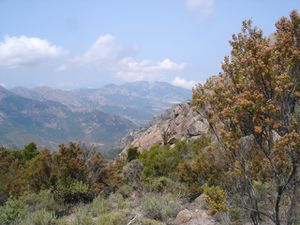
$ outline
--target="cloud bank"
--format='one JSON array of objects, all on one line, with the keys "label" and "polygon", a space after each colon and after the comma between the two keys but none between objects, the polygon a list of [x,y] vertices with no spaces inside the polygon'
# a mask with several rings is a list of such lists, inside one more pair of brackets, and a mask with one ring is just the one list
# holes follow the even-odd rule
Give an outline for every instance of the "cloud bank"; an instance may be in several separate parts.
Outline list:
[{"label": "cloud bank", "polygon": [[117,40],[117,38],[109,34],[106,34],[98,37],[94,43],[82,54],[72,59],[69,63],[61,65],[56,69],[59,71],[63,71],[74,67],[94,69],[100,73],[104,71],[109,71],[112,75],[121,80],[128,82],[144,80],[153,81],[162,79],[165,75],[174,71],[182,70],[186,67],[186,63],[177,63],[168,58],[166,58],[160,61],[156,61],[149,59],[144,59],[140,60],[136,59],[137,49],[136,47],[124,44]]},{"label": "cloud bank", "polygon": [[48,41],[40,38],[23,36],[18,37],[12,36],[6,36],[2,42],[0,42],[0,67],[11,68],[23,66],[27,66],[38,65],[45,62],[49,62],[49,60],[52,60],[61,56],[65,53],[64,49],[58,46],[52,44]]},{"label": "cloud bank", "polygon": [[[71,56],[69,60],[62,58],[65,62],[59,61],[51,65],[54,71],[63,74],[91,74],[94,76],[105,77],[109,76],[121,81],[129,82],[145,80],[146,81],[165,81],[174,77],[176,73],[185,69],[187,65],[185,62],[178,63],[167,57],[160,60],[146,59],[137,58],[138,48],[121,42],[115,37],[109,34],[105,34],[98,37],[83,53],[76,56]],[[41,64],[58,58],[67,53],[63,48],[50,43],[49,41],[35,37],[19,36],[21,37],[14,37],[7,36],[0,44],[0,69],[11,69],[21,67],[35,67]],[[172,82],[174,85],[190,89],[196,83],[193,81],[187,81],[182,78],[177,76]]]}]

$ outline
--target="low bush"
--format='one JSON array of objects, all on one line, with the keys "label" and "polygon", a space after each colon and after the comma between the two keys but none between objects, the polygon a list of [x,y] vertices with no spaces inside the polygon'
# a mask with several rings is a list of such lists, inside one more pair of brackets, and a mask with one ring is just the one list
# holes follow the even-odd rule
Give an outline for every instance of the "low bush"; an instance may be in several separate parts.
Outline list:
[{"label": "low bush", "polygon": [[33,212],[39,210],[44,209],[47,211],[51,211],[58,215],[62,214],[67,210],[67,206],[62,203],[64,202],[59,202],[55,200],[53,195],[50,190],[44,190],[38,193],[29,193],[25,195],[23,195],[20,199],[27,207],[29,212]]},{"label": "low bush", "polygon": [[9,198],[5,204],[4,206],[0,207],[0,217],[1,225],[11,225],[18,224],[25,216],[27,212],[26,206],[25,205],[22,201],[11,198]]},{"label": "low bush", "polygon": [[225,213],[228,211],[227,204],[227,195],[225,191],[223,190],[218,186],[214,186],[210,187],[207,185],[206,185],[203,187],[203,191],[206,195],[206,201],[209,205],[209,211],[211,215],[215,215]]},{"label": "low bush", "polygon": [[143,172],[146,177],[165,176],[172,176],[176,170],[177,165],[181,162],[181,156],[178,150],[172,149],[171,150],[169,146],[165,146],[153,145],[148,151],[144,151],[140,156],[140,160],[141,160],[144,166]]},{"label": "low bush", "polygon": [[138,159],[138,158],[140,154],[138,151],[137,147],[130,147],[127,151],[127,161],[129,162],[133,160]]},{"label": "low bush", "polygon": [[108,200],[112,205],[114,209],[125,209],[129,208],[130,203],[128,199],[124,198],[120,193],[114,193],[109,196]]},{"label": "low bush", "polygon": [[125,178],[126,178],[127,182],[137,184],[141,180],[143,169],[143,165],[140,160],[133,160],[123,167],[122,173]]},{"label": "low bush", "polygon": [[36,211],[34,213],[28,214],[24,221],[20,222],[19,225],[56,225],[56,218],[55,213],[47,211],[44,209]]},{"label": "low bush", "polygon": [[180,210],[180,207],[173,197],[169,194],[167,195],[163,195],[151,193],[148,193],[142,200],[142,208],[144,216],[156,220],[165,221],[169,218],[172,218],[176,216]]},{"label": "low bush", "polygon": [[122,185],[118,190],[118,194],[119,192],[124,198],[128,198],[132,193],[133,191],[133,187],[130,185],[124,184],[126,185]]},{"label": "low bush", "polygon": [[165,224],[156,220],[153,220],[148,218],[140,217],[141,218],[137,218],[132,224],[133,225],[165,225]]},{"label": "low bush", "polygon": [[91,208],[92,216],[96,217],[101,215],[110,211],[111,207],[111,203],[106,199],[101,196],[97,196],[93,201],[91,205]]},{"label": "low bush", "polygon": [[68,182],[59,182],[56,187],[54,192],[54,196],[57,201],[61,201],[67,204],[74,204],[80,202],[89,202],[92,198],[92,194],[89,190],[89,185],[78,180],[72,180]]},{"label": "low bush", "polygon": [[150,192],[161,192],[172,189],[173,184],[174,186],[174,180],[173,182],[170,178],[162,176],[162,177],[155,178],[151,178],[147,179],[147,188],[148,188]]},{"label": "low bush", "polygon": [[78,206],[75,210],[74,215],[74,219],[71,224],[72,225],[95,225],[94,220],[93,222],[92,216],[89,211],[87,207],[82,206]]},{"label": "low bush", "polygon": [[96,225],[122,225],[127,224],[127,219],[125,214],[120,212],[113,212],[105,214],[100,218],[100,219],[96,221]]}]

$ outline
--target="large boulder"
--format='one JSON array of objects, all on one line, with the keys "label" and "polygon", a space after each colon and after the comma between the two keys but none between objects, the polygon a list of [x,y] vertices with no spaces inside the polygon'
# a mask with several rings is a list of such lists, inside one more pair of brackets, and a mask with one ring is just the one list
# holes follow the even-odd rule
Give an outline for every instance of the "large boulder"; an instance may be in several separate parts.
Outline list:
[{"label": "large boulder", "polygon": [[217,225],[217,224],[214,219],[210,216],[206,210],[199,210],[191,211],[187,209],[186,209],[179,212],[175,220],[175,224],[178,225]]}]

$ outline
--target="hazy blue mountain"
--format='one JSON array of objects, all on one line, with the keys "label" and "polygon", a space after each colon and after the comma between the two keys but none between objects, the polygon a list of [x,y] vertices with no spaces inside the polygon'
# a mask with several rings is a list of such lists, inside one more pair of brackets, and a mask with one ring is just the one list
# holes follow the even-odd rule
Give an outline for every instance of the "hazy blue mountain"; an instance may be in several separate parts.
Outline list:
[{"label": "hazy blue mountain", "polygon": [[129,130],[137,126],[133,122],[125,118],[115,115],[106,113],[96,109],[81,111],[73,111],[67,106],[59,102],[47,100],[42,101],[17,95],[3,88],[0,88],[0,144],[11,146],[21,146],[33,140],[41,146],[56,147],[60,143],[66,143],[73,140],[80,141],[101,146],[106,149],[112,146],[115,141]]},{"label": "hazy blue mountain", "polygon": [[155,116],[175,104],[183,102],[191,97],[191,91],[189,90],[174,86],[168,83],[160,82],[149,83],[144,81],[122,84],[120,85],[110,84],[98,89],[80,89],[68,91],[53,89],[46,87],[40,87],[31,89],[21,88],[16,88],[12,89],[13,92],[24,97],[42,101],[46,101],[49,100],[59,102],[68,107],[73,111],[84,111],[94,109],[102,110],[107,113],[111,113],[125,117],[133,121],[138,124],[144,124],[150,121]]}]

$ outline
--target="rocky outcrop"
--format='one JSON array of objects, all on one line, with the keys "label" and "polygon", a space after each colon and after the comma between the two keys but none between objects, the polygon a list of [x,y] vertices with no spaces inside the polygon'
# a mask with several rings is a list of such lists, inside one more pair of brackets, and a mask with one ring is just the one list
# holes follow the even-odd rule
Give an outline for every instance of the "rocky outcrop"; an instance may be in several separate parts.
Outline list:
[{"label": "rocky outcrop", "polygon": [[142,128],[137,129],[131,132],[121,140],[118,147],[122,149],[126,149],[130,146],[135,147],[140,151],[147,149],[154,144],[160,144],[166,142],[171,144],[177,139],[191,139],[200,137],[202,135],[207,134],[208,130],[208,124],[206,120],[201,117],[201,115],[192,109],[191,102],[187,102],[180,104],[178,104],[167,110],[159,116],[158,116],[151,122],[146,126]]}]

